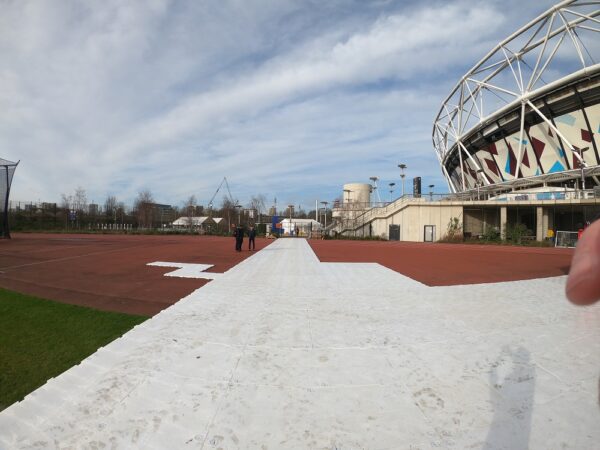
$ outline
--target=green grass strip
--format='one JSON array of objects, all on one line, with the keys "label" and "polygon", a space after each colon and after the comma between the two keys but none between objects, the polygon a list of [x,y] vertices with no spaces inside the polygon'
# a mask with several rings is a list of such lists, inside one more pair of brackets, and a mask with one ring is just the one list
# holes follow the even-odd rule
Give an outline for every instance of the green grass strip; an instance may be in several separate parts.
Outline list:
[{"label": "green grass strip", "polygon": [[0,410],[7,407],[42,385],[49,379],[58,375],[77,364],[100,348],[121,336],[136,325],[145,321],[148,317],[101,311],[89,308],[51,301],[0,289]]}]

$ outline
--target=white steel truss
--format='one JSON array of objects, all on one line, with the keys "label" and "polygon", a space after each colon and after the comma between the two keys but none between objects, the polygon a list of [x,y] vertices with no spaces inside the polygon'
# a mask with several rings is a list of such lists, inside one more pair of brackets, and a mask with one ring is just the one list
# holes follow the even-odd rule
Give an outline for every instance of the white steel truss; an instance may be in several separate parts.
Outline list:
[{"label": "white steel truss", "polygon": [[[559,87],[571,79],[600,72],[600,1],[566,0],[554,6],[498,44],[461,78],[443,103],[434,122],[432,135],[433,145],[450,188],[454,192],[466,189],[463,172],[459,181],[451,179],[444,165],[449,155],[457,152],[462,168],[463,158],[470,158],[476,167],[481,169],[462,143],[463,139],[477,130],[493,125],[494,121],[513,110],[521,110],[520,136],[523,136],[525,112],[535,111],[551,128],[555,129],[550,120],[533,105],[532,100],[546,92]],[[521,140],[517,153],[517,175],[521,162],[523,149]],[[494,184],[484,175],[482,182],[487,185]],[[573,151],[573,146],[563,137],[567,147]],[[579,154],[574,150],[574,156],[584,163]]]}]

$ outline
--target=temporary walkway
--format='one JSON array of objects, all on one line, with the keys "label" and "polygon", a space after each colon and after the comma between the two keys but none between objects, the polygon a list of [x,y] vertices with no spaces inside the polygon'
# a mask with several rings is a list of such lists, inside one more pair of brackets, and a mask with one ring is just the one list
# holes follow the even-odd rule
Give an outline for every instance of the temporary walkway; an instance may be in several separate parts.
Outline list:
[{"label": "temporary walkway", "polygon": [[0,448],[127,448],[160,449],[197,448],[290,449],[313,448],[339,449],[456,448],[595,448],[600,440],[598,397],[598,357],[600,353],[600,307],[576,308],[563,298],[564,277],[483,285],[427,287],[377,264],[320,263],[304,239],[280,239],[104,348],[0,414]]}]

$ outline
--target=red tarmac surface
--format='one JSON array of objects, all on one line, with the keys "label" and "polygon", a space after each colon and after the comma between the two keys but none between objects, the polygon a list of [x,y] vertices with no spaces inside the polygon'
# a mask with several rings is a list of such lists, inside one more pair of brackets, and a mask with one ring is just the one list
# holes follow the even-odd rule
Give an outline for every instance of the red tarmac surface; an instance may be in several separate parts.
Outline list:
[{"label": "red tarmac surface", "polygon": [[[247,239],[244,240],[244,251],[240,253],[235,252],[234,238],[205,236],[147,236],[101,235],[34,234],[14,233],[11,240],[0,240],[0,287],[23,293],[63,302],[93,307],[98,309],[144,315],[154,315],[208,282],[210,280],[164,277],[165,273],[173,271],[177,268],[149,267],[147,263],[158,261],[214,264],[209,272],[223,272],[234,266],[252,254],[247,250]],[[270,241],[258,238],[256,242],[257,251],[267,246]]]},{"label": "red tarmac surface", "polygon": [[370,241],[321,240],[309,242],[321,262],[375,262],[430,286],[442,286],[510,281],[556,276],[568,274],[573,253],[573,249],[505,246],[488,245],[422,243]]},{"label": "red tarmac surface", "polygon": [[[252,254],[247,249],[247,238],[242,253],[234,252],[234,238],[202,236],[153,236],[34,234],[14,233],[12,240],[0,240],[0,287],[44,298],[106,310],[145,315],[154,315],[210,281],[163,276],[176,268],[150,267],[147,263],[159,261],[213,264],[212,272],[224,272]],[[400,242],[354,241],[309,241],[321,262],[375,262],[431,286],[497,282],[563,275],[568,273],[573,251],[566,249],[448,244],[431,244]],[[270,241],[258,238],[257,250],[266,247]]]}]

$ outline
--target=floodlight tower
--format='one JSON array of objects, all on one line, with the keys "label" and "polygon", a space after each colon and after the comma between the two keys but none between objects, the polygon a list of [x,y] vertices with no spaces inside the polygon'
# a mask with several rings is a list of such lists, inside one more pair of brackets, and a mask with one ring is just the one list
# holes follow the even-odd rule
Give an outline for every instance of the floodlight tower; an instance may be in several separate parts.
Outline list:
[{"label": "floodlight tower", "polygon": [[390,202],[392,202],[393,198],[394,187],[396,183],[392,182],[389,183],[390,190],[389,188],[390,196]]},{"label": "floodlight tower", "polygon": [[404,171],[407,167],[407,165],[402,163],[397,165],[400,170],[400,175],[402,182],[402,196],[406,195],[405,194],[405,175]]},{"label": "floodlight tower", "polygon": [[379,203],[381,203],[381,199],[379,193],[378,189],[377,191],[378,186],[377,185],[377,181],[380,179],[376,176],[374,176],[369,178],[373,183],[373,190],[376,192]]}]

